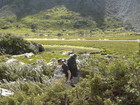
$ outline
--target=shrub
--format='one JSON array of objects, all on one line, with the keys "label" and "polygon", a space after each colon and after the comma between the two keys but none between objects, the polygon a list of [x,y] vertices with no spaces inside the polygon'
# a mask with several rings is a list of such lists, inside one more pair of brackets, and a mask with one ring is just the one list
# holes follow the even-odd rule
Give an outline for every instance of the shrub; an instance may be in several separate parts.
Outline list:
[{"label": "shrub", "polygon": [[16,36],[12,35],[3,35],[5,36],[1,36],[0,39],[0,49],[3,49],[4,50],[6,54],[20,54],[32,52],[34,53],[38,53],[40,51],[44,51],[43,47],[42,46],[42,45],[36,43],[36,44],[31,43],[25,40],[21,37]]}]

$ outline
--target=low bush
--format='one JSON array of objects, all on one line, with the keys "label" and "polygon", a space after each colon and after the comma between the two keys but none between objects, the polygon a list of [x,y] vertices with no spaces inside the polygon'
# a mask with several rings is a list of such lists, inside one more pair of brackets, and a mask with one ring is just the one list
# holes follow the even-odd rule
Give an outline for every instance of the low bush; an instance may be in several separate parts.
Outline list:
[{"label": "low bush", "polygon": [[0,36],[0,49],[2,49],[1,53],[12,54],[20,54],[34,52],[32,53],[37,53],[41,51],[44,51],[44,49],[42,45],[35,43],[32,42],[32,43],[25,40],[21,37],[16,36],[12,35],[3,35],[5,36]]}]

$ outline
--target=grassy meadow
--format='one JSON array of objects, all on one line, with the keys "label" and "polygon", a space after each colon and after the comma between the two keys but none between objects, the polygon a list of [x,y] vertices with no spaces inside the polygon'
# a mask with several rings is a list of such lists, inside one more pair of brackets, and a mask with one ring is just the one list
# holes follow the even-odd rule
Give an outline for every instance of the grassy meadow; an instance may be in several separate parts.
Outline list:
[{"label": "grassy meadow", "polygon": [[[69,48],[67,47],[66,49],[66,44],[67,46],[71,46],[71,50],[74,50],[75,46],[81,47],[85,47],[84,48],[82,49],[88,52],[88,50],[84,49],[85,48],[87,47],[88,49],[88,47],[92,48],[96,48],[101,50],[108,51],[106,52],[114,55],[129,56],[133,56],[136,51],[138,50],[139,46],[139,42],[135,42],[131,41],[133,42],[125,41],[34,41],[36,42],[44,45],[46,48],[47,50],[47,46],[48,48],[49,49],[53,49],[53,47],[54,45],[54,49],[58,50],[60,49],[64,49],[65,50]],[[93,49],[93,50],[91,49],[90,51],[92,52],[93,51],[97,51]],[[53,45],[52,46],[48,46],[49,45]],[[63,47],[64,45],[65,47]]]},{"label": "grassy meadow", "polygon": [[[31,57],[29,59],[22,57],[17,57],[15,58],[25,63],[29,63],[30,64],[36,62],[36,60],[40,59],[44,59],[47,62],[51,62],[49,61],[53,58],[59,59],[60,58],[66,59],[70,56],[67,55],[64,55],[62,54],[63,52],[74,51],[74,53],[78,54],[89,53],[93,54],[93,56],[102,56],[107,54],[115,56],[121,58],[129,58],[134,57],[139,48],[139,42],[119,41],[34,41],[41,44],[45,47],[45,52],[40,53]],[[5,58],[1,56],[2,60],[3,59]]]}]

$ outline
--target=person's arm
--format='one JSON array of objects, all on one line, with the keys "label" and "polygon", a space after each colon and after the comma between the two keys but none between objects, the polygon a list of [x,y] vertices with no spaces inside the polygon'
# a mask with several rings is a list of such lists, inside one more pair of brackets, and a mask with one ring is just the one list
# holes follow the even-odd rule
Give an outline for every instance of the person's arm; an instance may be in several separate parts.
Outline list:
[{"label": "person's arm", "polygon": [[70,82],[71,74],[70,70],[66,71],[68,72],[68,77],[67,82]]}]

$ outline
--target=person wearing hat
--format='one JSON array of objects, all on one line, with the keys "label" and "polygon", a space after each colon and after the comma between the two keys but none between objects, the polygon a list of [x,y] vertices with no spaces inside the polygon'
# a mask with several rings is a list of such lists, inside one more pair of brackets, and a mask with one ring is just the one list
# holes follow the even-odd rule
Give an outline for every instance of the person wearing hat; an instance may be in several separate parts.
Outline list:
[{"label": "person wearing hat", "polygon": [[59,59],[58,61],[58,65],[61,65],[62,67],[62,71],[65,75],[67,84],[68,83],[70,83],[71,75],[71,73],[69,69],[67,64],[66,64],[64,59]]}]

